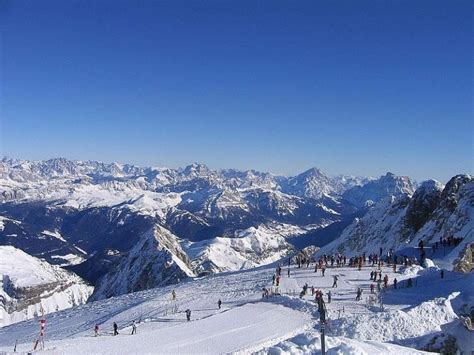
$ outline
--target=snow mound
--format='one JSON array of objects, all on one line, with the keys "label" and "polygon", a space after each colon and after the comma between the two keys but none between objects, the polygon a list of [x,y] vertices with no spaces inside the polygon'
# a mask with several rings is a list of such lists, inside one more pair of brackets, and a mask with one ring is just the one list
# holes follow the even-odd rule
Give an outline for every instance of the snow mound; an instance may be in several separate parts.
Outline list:
[{"label": "snow mound", "polygon": [[441,325],[448,323],[458,318],[451,305],[451,299],[457,297],[459,293],[454,293],[447,298],[437,298],[423,303],[406,311],[400,310],[352,316],[340,321],[337,329],[336,334],[340,336],[365,340],[373,340],[385,342],[417,337],[431,332],[441,331]]}]

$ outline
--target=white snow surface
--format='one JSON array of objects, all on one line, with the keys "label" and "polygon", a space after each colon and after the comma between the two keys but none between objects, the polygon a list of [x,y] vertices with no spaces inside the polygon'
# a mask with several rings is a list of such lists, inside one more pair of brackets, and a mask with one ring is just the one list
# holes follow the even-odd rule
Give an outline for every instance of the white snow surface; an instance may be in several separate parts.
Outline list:
[{"label": "white snow surface", "polygon": [[[395,290],[391,287],[383,292],[384,306],[383,311],[379,304],[368,305],[370,266],[359,271],[350,267],[328,268],[324,277],[312,267],[299,269],[292,265],[289,278],[284,265],[279,290],[282,295],[261,299],[262,287],[271,287],[275,265],[193,279],[181,284],[134,293],[91,303],[48,315],[46,331],[45,354],[87,354],[112,353],[116,354],[185,353],[238,353],[303,354],[320,352],[320,344],[318,314],[310,293],[301,299],[297,296],[305,282],[322,290],[326,296],[331,289],[333,302],[326,304],[328,311],[326,346],[328,354],[420,354],[430,339],[442,332],[459,333],[457,312],[466,305],[474,305],[473,293],[474,275],[449,272],[441,279],[437,268],[413,268],[394,273],[391,268],[382,268],[382,272],[388,274],[390,284],[395,276],[399,282],[399,288]],[[19,323],[0,329],[0,351],[11,351],[18,338],[18,351],[30,351],[38,332],[38,319]],[[132,319],[138,321],[138,335],[130,335]],[[355,301],[355,293],[358,286],[364,290],[362,301]],[[112,322],[117,322],[120,335],[111,337]],[[464,334],[462,351],[473,351],[469,348],[468,335]],[[101,335],[94,338],[92,329],[96,323],[101,326]],[[339,288],[330,288],[335,274],[339,275]],[[414,281],[414,288],[405,288],[405,281],[410,276]],[[191,321],[186,323],[184,311],[189,308],[192,312]],[[174,286],[178,297],[172,301],[171,292]],[[217,299],[222,299],[222,310],[217,308]]]},{"label": "white snow surface", "polygon": [[31,287],[56,281],[57,274],[55,273],[55,269],[51,267],[48,263],[42,261],[18,249],[11,246],[0,246],[0,275],[8,275],[14,286],[19,288],[26,287]]}]

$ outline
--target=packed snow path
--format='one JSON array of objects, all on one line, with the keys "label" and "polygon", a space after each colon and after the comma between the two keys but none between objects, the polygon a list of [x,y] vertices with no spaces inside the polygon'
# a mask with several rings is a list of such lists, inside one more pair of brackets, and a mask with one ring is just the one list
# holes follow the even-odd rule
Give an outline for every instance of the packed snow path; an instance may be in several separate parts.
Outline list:
[{"label": "packed snow path", "polygon": [[289,308],[269,303],[259,303],[239,306],[212,316],[188,322],[182,319],[173,321],[171,326],[164,326],[158,322],[148,323],[139,327],[136,335],[131,335],[131,328],[121,329],[119,336],[84,337],[80,339],[63,340],[48,342],[44,353],[80,353],[87,354],[102,352],[117,354],[124,353],[213,353],[229,353],[241,350],[252,351],[281,337],[286,338],[312,320],[310,316]]}]

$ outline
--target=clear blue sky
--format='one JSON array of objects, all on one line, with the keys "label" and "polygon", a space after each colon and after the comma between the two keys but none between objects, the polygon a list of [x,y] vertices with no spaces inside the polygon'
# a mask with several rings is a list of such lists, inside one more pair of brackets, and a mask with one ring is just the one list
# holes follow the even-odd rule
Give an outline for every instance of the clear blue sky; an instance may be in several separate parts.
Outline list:
[{"label": "clear blue sky", "polygon": [[455,0],[289,1],[153,1],[149,0],[111,1],[91,1],[75,0],[44,1],[0,0],[1,60],[1,154],[19,158],[40,159],[62,156],[67,158],[127,162],[143,165],[182,166],[195,161],[204,163],[213,168],[249,168],[293,175],[315,165],[332,174],[345,173],[376,176],[388,171],[420,179],[435,178],[444,181],[454,174],[474,171],[472,84],[473,38],[472,2]]}]

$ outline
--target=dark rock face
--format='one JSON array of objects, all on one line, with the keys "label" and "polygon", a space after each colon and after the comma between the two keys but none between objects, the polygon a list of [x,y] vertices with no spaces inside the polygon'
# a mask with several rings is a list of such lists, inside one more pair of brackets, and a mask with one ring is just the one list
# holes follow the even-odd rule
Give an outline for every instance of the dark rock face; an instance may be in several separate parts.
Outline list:
[{"label": "dark rock face", "polygon": [[461,187],[466,184],[474,181],[474,177],[467,175],[456,175],[446,184],[445,188],[442,193],[441,198],[441,207],[445,208],[452,212],[456,209],[459,200],[458,196],[458,192]]},{"label": "dark rock face", "polygon": [[468,273],[472,271],[474,268],[474,262],[473,258],[474,248],[474,243],[471,243],[466,245],[464,249],[461,252],[458,259],[454,262],[454,270],[458,272]]},{"label": "dark rock face", "polygon": [[425,182],[416,190],[411,199],[408,206],[405,217],[407,227],[412,229],[416,232],[426,223],[435,209],[437,208],[441,198],[442,190],[442,185],[434,180],[430,180]]}]

